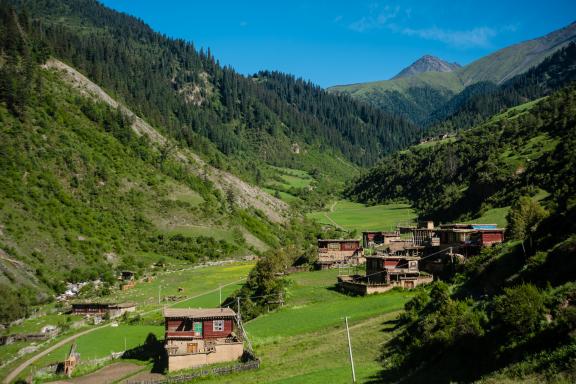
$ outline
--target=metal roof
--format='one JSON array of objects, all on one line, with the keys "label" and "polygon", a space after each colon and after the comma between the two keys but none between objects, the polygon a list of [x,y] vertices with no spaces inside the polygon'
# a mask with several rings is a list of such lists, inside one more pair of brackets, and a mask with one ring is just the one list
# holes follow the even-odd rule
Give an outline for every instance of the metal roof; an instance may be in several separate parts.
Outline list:
[{"label": "metal roof", "polygon": [[165,308],[163,312],[164,312],[164,317],[185,318],[203,318],[226,317],[233,317],[237,315],[232,309],[228,308],[208,308],[204,309],[198,308],[193,309],[191,308]]},{"label": "metal roof", "polygon": [[318,242],[355,242],[360,242],[360,240],[356,239],[317,239]]}]

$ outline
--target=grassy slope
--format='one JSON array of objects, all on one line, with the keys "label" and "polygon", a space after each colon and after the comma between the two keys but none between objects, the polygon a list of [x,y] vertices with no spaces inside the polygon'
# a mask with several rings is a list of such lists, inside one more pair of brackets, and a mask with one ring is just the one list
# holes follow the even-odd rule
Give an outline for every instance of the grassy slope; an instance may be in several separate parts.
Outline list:
[{"label": "grassy slope", "polygon": [[455,93],[460,92],[464,87],[459,78],[452,72],[427,72],[411,77],[400,78],[392,80],[388,80],[337,86],[331,87],[330,90],[349,93],[355,96],[362,96],[368,93],[376,90],[381,91],[395,91],[403,93],[410,88],[427,86],[444,89]]},{"label": "grassy slope", "polygon": [[[235,234],[248,232],[247,228],[218,208],[219,203],[214,199],[208,204],[200,193],[185,181],[171,177],[168,171],[164,172],[154,158],[142,157],[133,149],[102,128],[103,124],[93,121],[84,112],[87,102],[79,102],[78,93],[70,89],[52,73],[41,71],[43,89],[37,104],[32,107],[25,122],[20,122],[0,106],[0,137],[7,166],[2,171],[3,184],[0,188],[0,248],[7,252],[9,257],[25,262],[31,270],[0,260],[8,273],[0,273],[0,283],[42,286],[36,277],[30,277],[38,267],[47,279],[63,278],[72,267],[89,268],[91,263],[102,265],[103,253],[112,253],[112,265],[120,263],[123,256],[133,256],[140,262],[148,264],[165,255],[145,254],[138,250],[136,243],[152,233],[181,234],[192,237],[207,236],[225,240],[238,246],[237,256],[250,252]],[[251,235],[244,237],[249,245],[260,247]],[[149,156],[156,152],[147,145],[141,145],[148,148]]]},{"label": "grassy slope", "polygon": [[351,374],[349,364],[345,331],[343,326],[344,316],[349,316],[352,344],[358,381],[363,382],[376,374],[380,367],[377,361],[381,345],[391,336],[380,332],[385,322],[395,318],[395,314],[409,297],[410,293],[396,292],[368,297],[348,297],[329,289],[335,284],[337,271],[325,271],[298,273],[289,276],[294,282],[290,289],[286,307],[278,311],[258,318],[246,324],[247,330],[254,343],[256,353],[262,360],[262,365],[259,370],[205,380],[206,382],[223,383],[251,383],[258,382],[281,383],[342,383],[350,381]]},{"label": "grassy slope", "polygon": [[322,211],[310,213],[308,217],[316,220],[322,224],[333,225],[337,224],[347,230],[355,230],[359,231],[372,230],[390,230],[400,223],[412,222],[416,219],[416,215],[413,209],[407,204],[392,204],[369,206],[344,200],[335,202],[328,211]]},{"label": "grassy slope", "polygon": [[573,24],[563,29],[555,31],[544,37],[519,43],[505,48],[487,56],[475,61],[459,70],[458,74],[464,83],[468,85],[474,82],[486,80],[498,83],[511,78],[526,71],[531,67],[537,65],[557,50],[567,45],[569,41],[574,39],[576,35],[576,24]]},{"label": "grassy slope", "polygon": [[[172,306],[169,302],[162,302],[160,307],[157,302],[159,291],[162,297],[172,295],[194,297],[189,300],[173,305],[177,307],[213,307],[218,305],[219,296],[218,289],[220,285],[231,284],[221,289],[223,298],[239,287],[239,283],[234,284],[246,276],[253,267],[254,263],[238,263],[229,265],[195,268],[184,268],[158,273],[152,283],[140,283],[132,290],[115,292],[107,300],[120,302],[129,301],[136,303],[138,311],[154,311],[145,316],[147,323],[151,322],[158,325],[121,325],[116,328],[108,327],[78,338],[78,349],[83,359],[93,359],[107,356],[112,351],[119,351],[124,350],[124,336],[126,336],[127,347],[132,348],[142,344],[150,332],[154,333],[158,338],[163,339],[163,327],[161,321],[160,309],[165,305]],[[69,315],[59,315],[53,314],[44,318],[27,320],[12,331],[24,331],[37,332],[43,325],[50,324],[58,325],[65,322]],[[34,364],[36,368],[61,360],[63,355],[69,350],[69,344],[54,351]],[[31,343],[18,343],[9,348],[0,347],[0,360],[10,358],[12,354]],[[8,367],[0,369],[0,377],[6,374],[10,367],[14,367],[18,363],[11,363]],[[78,316],[72,316],[72,320],[78,320]],[[179,287],[183,288],[183,292],[178,292]]]},{"label": "grassy slope", "polygon": [[[338,270],[296,273],[288,277],[292,282],[285,307],[278,311],[262,316],[247,323],[246,328],[255,347],[255,351],[262,360],[262,369],[218,378],[210,378],[206,381],[238,383],[271,382],[294,383],[298,382],[321,383],[328,381],[340,383],[349,380],[350,374],[343,322],[344,315],[349,317],[357,375],[362,382],[374,376],[381,367],[377,360],[382,343],[388,340],[391,335],[380,332],[385,322],[393,319],[412,294],[405,292],[394,292],[368,297],[349,297],[332,290]],[[117,327],[99,330],[78,339],[77,345],[83,359],[91,359],[105,356],[111,352],[123,350],[125,339],[128,349],[142,344],[150,332],[162,339],[163,329],[162,325],[121,325]],[[202,279],[232,281],[243,271],[247,272],[247,266],[237,265],[231,266],[203,268],[201,272]],[[183,307],[212,307],[219,293],[215,292],[176,306]],[[181,275],[189,276],[188,272],[165,273],[158,277],[158,283],[172,287],[182,283]],[[43,358],[34,365],[39,367],[61,359],[70,346],[65,346]],[[131,292],[132,297],[137,300],[143,296],[138,291],[153,293],[153,286],[140,285]],[[203,286],[197,282],[185,290],[189,295],[205,291],[215,285]],[[146,316],[147,322],[160,318],[155,313]],[[223,295],[233,288],[228,286]],[[200,280],[191,277],[190,281]]]}]

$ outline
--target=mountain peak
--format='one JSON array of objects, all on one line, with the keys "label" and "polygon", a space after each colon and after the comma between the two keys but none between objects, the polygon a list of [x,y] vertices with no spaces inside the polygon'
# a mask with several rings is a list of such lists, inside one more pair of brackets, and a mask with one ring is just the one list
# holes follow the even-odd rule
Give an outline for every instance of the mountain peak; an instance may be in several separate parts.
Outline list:
[{"label": "mountain peak", "polygon": [[395,76],[391,79],[395,79],[405,77],[410,77],[425,72],[450,72],[455,70],[461,67],[458,63],[450,63],[432,55],[426,54],[419,59],[414,62],[409,66],[405,68]]}]

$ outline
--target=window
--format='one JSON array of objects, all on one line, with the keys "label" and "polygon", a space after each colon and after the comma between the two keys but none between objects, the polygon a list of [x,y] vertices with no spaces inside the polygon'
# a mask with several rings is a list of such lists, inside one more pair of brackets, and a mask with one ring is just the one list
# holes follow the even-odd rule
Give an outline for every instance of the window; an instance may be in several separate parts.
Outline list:
[{"label": "window", "polygon": [[333,250],[340,250],[340,244],[338,243],[329,243],[328,245],[328,249]]},{"label": "window", "polygon": [[220,332],[224,331],[224,320],[214,320],[213,323],[213,331],[216,331]]}]

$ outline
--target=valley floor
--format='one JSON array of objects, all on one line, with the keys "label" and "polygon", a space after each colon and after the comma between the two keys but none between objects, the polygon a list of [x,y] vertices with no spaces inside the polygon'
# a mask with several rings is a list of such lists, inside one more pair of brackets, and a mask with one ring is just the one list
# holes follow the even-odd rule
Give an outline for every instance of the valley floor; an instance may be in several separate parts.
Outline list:
[{"label": "valley floor", "polygon": [[[239,383],[266,382],[282,383],[301,382],[314,383],[333,382],[349,382],[351,375],[343,317],[348,316],[357,377],[361,383],[376,375],[380,367],[377,360],[381,346],[390,338],[390,334],[382,333],[383,328],[393,326],[392,322],[411,294],[407,292],[396,292],[368,297],[351,297],[338,293],[333,289],[338,270],[294,273],[288,277],[291,282],[284,307],[246,323],[246,328],[255,348],[255,352],[262,362],[260,369],[226,376],[205,378],[206,382]],[[160,274],[153,283],[140,285],[117,298],[135,300],[148,310],[142,314],[142,320],[135,324],[122,323],[115,327],[103,327],[80,337],[75,341],[83,363],[77,371],[77,375],[90,375],[76,378],[71,382],[98,381],[101,375],[107,375],[113,368],[93,372],[102,364],[90,366],[91,362],[117,352],[141,346],[152,334],[157,341],[163,338],[164,328],[157,305],[150,302],[160,286],[167,291],[183,285],[189,299],[169,306],[188,307],[204,307],[215,306],[219,298],[218,281],[229,283],[222,291],[223,298],[239,286],[238,279],[247,274],[252,265],[244,263],[203,268],[199,270],[173,272]],[[67,342],[26,368],[19,376],[23,378],[40,368],[63,359],[71,345]],[[139,378],[153,367],[146,359],[126,368],[126,374],[115,377],[115,381]],[[3,377],[26,358],[22,358],[2,369]],[[126,364],[132,360],[116,360],[116,364]],[[48,375],[44,380],[53,380],[58,378]]]}]

